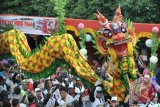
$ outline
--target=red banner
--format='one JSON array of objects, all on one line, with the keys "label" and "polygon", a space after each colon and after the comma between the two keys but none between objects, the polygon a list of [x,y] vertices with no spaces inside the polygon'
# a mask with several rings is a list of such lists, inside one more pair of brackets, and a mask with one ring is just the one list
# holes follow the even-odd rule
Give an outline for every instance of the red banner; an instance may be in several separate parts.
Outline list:
[{"label": "red banner", "polygon": [[8,15],[0,15],[0,23],[3,27],[7,24],[12,24],[16,30],[17,29],[18,29],[23,32],[27,34],[45,35],[50,35],[50,31],[54,29],[55,29],[56,23],[56,22],[55,18],[51,18],[35,17],[24,16]]}]

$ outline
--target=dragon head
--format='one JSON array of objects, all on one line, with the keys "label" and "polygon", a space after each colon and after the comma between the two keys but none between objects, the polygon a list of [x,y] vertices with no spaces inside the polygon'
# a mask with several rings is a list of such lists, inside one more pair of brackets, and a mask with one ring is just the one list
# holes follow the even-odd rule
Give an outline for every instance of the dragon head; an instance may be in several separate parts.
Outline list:
[{"label": "dragon head", "polygon": [[132,34],[129,30],[126,25],[122,20],[122,17],[121,10],[120,6],[119,6],[116,11],[115,15],[112,21],[110,23],[98,10],[98,13],[96,15],[99,20],[100,23],[103,27],[102,32],[101,30],[102,34],[102,35],[98,37],[96,41],[97,41],[98,49],[102,54],[107,54],[108,47],[112,47],[116,52],[116,54],[120,57],[126,56],[127,54],[127,44],[128,42],[132,42]]}]

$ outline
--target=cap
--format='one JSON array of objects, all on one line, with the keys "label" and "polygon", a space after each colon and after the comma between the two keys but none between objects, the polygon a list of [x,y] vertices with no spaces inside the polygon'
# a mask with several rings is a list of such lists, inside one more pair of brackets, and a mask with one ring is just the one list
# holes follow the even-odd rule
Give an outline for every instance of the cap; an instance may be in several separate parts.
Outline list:
[{"label": "cap", "polygon": [[35,92],[41,91],[41,89],[39,88],[35,88]]},{"label": "cap", "polygon": [[144,75],[144,78],[143,76],[142,81],[146,82],[146,83],[150,82],[151,79],[149,75]]},{"label": "cap", "polygon": [[80,79],[78,78],[75,80],[80,81]]},{"label": "cap", "polygon": [[51,82],[53,83],[51,84],[55,85],[59,84],[59,81],[57,80],[55,80]]},{"label": "cap", "polygon": [[148,75],[144,75],[145,78],[150,79],[150,76]]},{"label": "cap", "polygon": [[96,86],[96,91],[102,91],[102,89],[99,85],[97,88]]},{"label": "cap", "polygon": [[111,98],[111,101],[117,101],[119,99],[115,96]]},{"label": "cap", "polygon": [[21,82],[25,83],[29,83],[31,81],[29,79],[25,79]]}]

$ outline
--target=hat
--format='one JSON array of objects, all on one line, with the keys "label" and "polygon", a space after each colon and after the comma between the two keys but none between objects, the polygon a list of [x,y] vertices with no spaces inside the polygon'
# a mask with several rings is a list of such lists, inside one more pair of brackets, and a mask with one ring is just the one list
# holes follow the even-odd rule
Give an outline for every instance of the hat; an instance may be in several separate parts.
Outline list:
[{"label": "hat", "polygon": [[80,79],[78,78],[75,80],[80,81]]},{"label": "hat", "polygon": [[148,75],[144,75],[145,78],[150,79],[150,76]]},{"label": "hat", "polygon": [[111,98],[111,101],[117,101],[119,99],[115,96]]},{"label": "hat", "polygon": [[96,86],[96,91],[102,91],[102,89],[99,85],[97,88]]},{"label": "hat", "polygon": [[25,79],[21,82],[25,83],[29,83],[31,81],[29,79]]},{"label": "hat", "polygon": [[57,80],[55,80],[51,82],[53,83],[51,84],[55,85],[59,84],[59,81]]},{"label": "hat", "polygon": [[50,80],[50,77],[49,77],[45,79],[45,81],[48,80]]},{"label": "hat", "polygon": [[41,91],[41,89],[39,88],[35,88],[35,92]]}]

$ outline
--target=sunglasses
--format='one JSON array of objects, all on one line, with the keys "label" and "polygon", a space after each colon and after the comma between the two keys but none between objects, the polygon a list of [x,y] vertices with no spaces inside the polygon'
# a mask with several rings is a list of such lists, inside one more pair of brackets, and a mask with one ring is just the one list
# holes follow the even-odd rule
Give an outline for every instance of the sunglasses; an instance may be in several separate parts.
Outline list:
[{"label": "sunglasses", "polygon": [[102,91],[97,91],[97,93],[102,93]]},{"label": "sunglasses", "polygon": [[118,102],[115,100],[110,101],[113,103],[114,103]]}]

